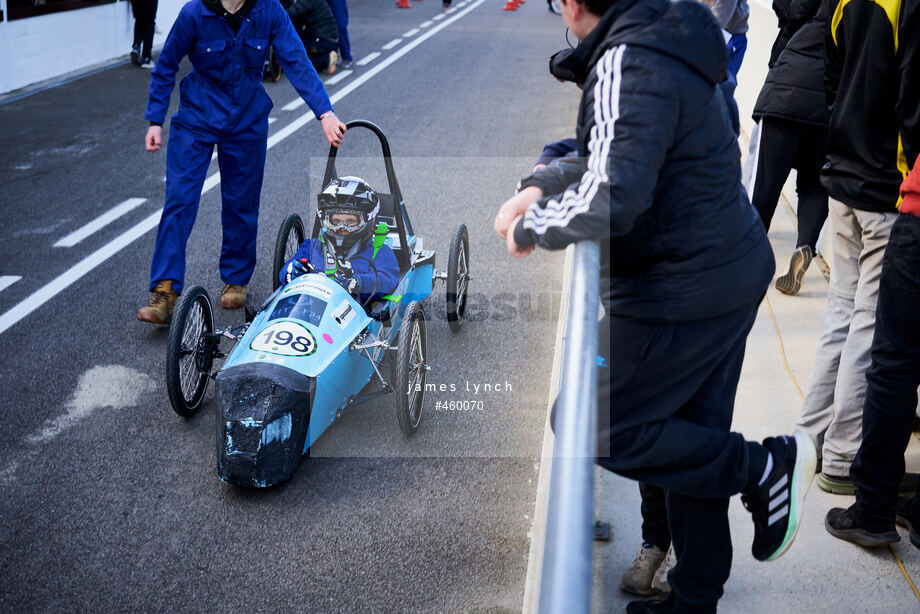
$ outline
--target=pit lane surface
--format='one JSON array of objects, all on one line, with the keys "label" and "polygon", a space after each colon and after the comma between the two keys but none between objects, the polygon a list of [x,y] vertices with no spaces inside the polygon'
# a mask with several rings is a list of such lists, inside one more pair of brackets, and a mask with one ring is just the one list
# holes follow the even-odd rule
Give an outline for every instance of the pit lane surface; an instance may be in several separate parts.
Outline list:
[{"label": "pit lane surface", "polygon": [[[144,303],[154,231],[111,247],[162,207],[165,151],[147,155],[142,146],[147,73],[127,64],[0,106],[0,276],[21,277],[0,292],[0,318],[9,318],[0,338],[0,611],[517,611],[521,608],[563,263],[561,254],[540,253],[522,262],[509,259],[490,228],[495,209],[532,164],[543,143],[570,135],[577,107],[577,91],[548,77],[545,58],[564,45],[562,21],[534,1],[515,13],[503,13],[498,2],[467,2],[442,19],[434,0],[398,12],[390,2],[350,1],[354,72],[328,86],[340,118],[375,120],[390,138],[396,170],[415,228],[444,269],[453,225],[466,222],[470,232],[473,279],[467,323],[452,335],[443,317],[444,284],[427,301],[430,382],[444,388],[429,393],[419,433],[407,440],[397,428],[392,398],[384,397],[348,412],[324,435],[289,483],[263,492],[226,486],[216,477],[213,393],[198,416],[184,421],[170,410],[163,375],[167,332],[135,321],[136,310]],[[256,303],[270,292],[270,257],[276,229],[289,211],[310,217],[327,148],[314,119],[269,149],[260,217],[258,265],[249,290]],[[222,287],[217,270],[220,226],[219,185],[205,194],[188,250],[187,286],[202,284],[215,299]],[[338,168],[382,185],[377,143],[357,130],[346,137]],[[275,102],[270,138],[309,111],[283,108],[298,97],[285,80],[265,86]],[[146,200],[68,248],[53,245],[128,199]],[[355,88],[355,83],[427,32],[460,16]],[[110,258],[89,263],[73,285],[57,278],[102,249]],[[482,401],[482,411],[435,410],[436,403]],[[243,313],[216,310],[217,326],[240,323]]]}]

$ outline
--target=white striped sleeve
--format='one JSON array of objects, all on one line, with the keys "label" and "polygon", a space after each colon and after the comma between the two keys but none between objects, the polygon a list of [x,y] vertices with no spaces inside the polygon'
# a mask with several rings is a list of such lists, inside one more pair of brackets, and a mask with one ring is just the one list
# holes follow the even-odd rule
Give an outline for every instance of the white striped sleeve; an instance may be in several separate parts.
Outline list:
[{"label": "white striped sleeve", "polygon": [[560,199],[550,199],[543,208],[535,204],[530,207],[523,218],[523,228],[531,231],[536,235],[543,235],[551,228],[568,226],[573,219],[588,212],[594,199],[609,201],[609,177],[608,170],[610,150],[614,139],[615,126],[620,114],[620,90],[622,78],[622,60],[627,45],[620,45],[607,51],[596,65],[597,79],[594,89],[594,124],[589,137],[587,169],[577,187],[566,190]]}]

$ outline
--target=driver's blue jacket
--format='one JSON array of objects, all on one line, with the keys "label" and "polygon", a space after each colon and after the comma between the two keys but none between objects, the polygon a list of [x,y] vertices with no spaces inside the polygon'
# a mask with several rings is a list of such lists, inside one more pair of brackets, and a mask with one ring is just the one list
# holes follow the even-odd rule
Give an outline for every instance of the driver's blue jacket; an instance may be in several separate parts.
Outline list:
[{"label": "driver's blue jacket", "polygon": [[277,58],[294,88],[308,104],[317,117],[333,108],[313,65],[307,61],[304,47],[281,3],[276,0],[258,0],[243,20],[237,34],[226,20],[208,9],[201,0],[192,0],[183,6],[167,38],[155,68],[152,72],[145,118],[149,121],[162,124],[165,119],[180,62],[187,54],[194,68],[181,81],[179,109],[173,119],[187,126],[201,129],[210,134],[237,134],[265,119],[274,105],[262,86],[263,66],[269,46],[273,44]]},{"label": "driver's blue jacket", "polygon": [[[369,242],[349,260],[355,275],[360,281],[359,300],[365,302],[373,291],[374,300],[395,291],[400,281],[400,269],[393,250],[387,245],[382,246],[374,256],[373,245]],[[322,273],[325,264],[323,241],[316,239],[305,239],[291,260],[286,262],[279,274],[280,283],[284,284],[288,264],[295,260],[305,259],[314,266],[315,272]],[[337,281],[344,281],[337,276]]]}]

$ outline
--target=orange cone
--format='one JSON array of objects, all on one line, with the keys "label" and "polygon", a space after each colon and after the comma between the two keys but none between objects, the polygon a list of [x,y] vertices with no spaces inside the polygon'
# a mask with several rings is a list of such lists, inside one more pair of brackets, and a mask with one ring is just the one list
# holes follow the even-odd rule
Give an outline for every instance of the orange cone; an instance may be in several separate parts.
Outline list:
[{"label": "orange cone", "polygon": [[397,8],[411,8],[411,4],[410,4],[409,0],[397,0],[396,4]]},{"label": "orange cone", "polygon": [[514,0],[508,0],[506,4],[503,9],[505,11],[516,11],[517,9],[517,5]]}]

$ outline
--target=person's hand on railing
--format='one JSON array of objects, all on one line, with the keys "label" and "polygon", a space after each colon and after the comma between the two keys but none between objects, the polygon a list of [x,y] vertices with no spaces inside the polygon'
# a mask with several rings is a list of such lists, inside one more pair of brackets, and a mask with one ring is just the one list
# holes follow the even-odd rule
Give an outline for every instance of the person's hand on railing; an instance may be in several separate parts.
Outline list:
[{"label": "person's hand on railing", "polygon": [[541,188],[531,186],[523,189],[514,196],[501,205],[499,211],[494,220],[494,229],[499,236],[506,239],[510,229],[513,230],[515,221],[519,216],[523,216],[529,206],[544,195]]},{"label": "person's hand on railing", "polygon": [[512,257],[519,258],[525,257],[534,251],[536,245],[522,246],[518,245],[514,238],[514,230],[519,222],[523,219],[523,215],[519,215],[510,223],[508,231],[506,235],[506,245],[508,252]]}]

